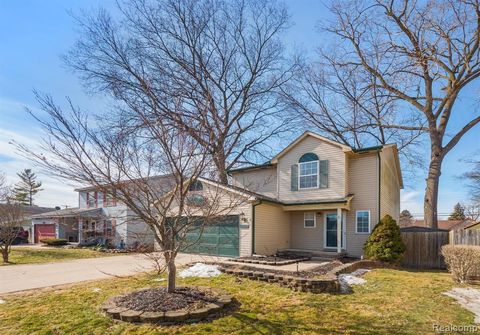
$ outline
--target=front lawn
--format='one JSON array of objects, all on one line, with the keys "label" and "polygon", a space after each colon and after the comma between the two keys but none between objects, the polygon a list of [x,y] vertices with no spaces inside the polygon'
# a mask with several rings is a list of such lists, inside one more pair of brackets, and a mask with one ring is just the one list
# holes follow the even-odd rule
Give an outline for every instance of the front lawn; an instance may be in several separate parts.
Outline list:
[{"label": "front lawn", "polygon": [[116,254],[109,253],[105,253],[89,249],[71,249],[48,247],[37,248],[19,247],[12,247],[12,250],[10,254],[10,259],[11,264],[25,264],[42,263],[55,262],[75,259],[90,258],[111,256]]},{"label": "front lawn", "polygon": [[109,297],[134,289],[160,284],[149,275],[79,284],[68,289],[25,295],[2,296],[6,302],[0,305],[0,334],[279,334],[434,334],[433,324],[450,325],[472,325],[474,315],[460,307],[454,300],[441,294],[454,286],[448,274],[440,272],[414,272],[382,269],[366,273],[367,285],[355,287],[353,294],[341,295],[298,293],[276,285],[224,275],[213,278],[192,278],[180,280],[180,284],[193,284],[221,288],[230,292],[239,302],[240,306],[230,314],[214,322],[172,327],[157,327],[149,325],[135,325],[111,320],[98,311],[100,304]]}]

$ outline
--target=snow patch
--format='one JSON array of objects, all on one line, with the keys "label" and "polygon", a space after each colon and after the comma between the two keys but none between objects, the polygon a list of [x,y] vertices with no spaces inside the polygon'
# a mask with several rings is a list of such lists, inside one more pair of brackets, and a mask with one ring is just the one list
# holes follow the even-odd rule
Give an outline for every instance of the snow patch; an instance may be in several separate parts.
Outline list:
[{"label": "snow patch", "polygon": [[221,273],[216,265],[209,265],[202,263],[197,263],[192,266],[180,272],[179,276],[183,278],[188,277],[212,277],[220,275]]},{"label": "snow patch", "polygon": [[480,321],[480,290],[471,288],[453,288],[452,290],[442,293],[457,300],[458,303],[476,315],[474,321],[477,325]]},{"label": "snow patch", "polygon": [[4,304],[7,302],[4,300],[0,299],[0,304]]},{"label": "snow patch", "polygon": [[96,292],[100,292],[101,290],[101,288],[93,288],[93,290],[91,291]]},{"label": "snow patch", "polygon": [[364,285],[367,281],[364,279],[359,277],[361,276],[370,271],[371,270],[363,269],[357,269],[357,270],[349,274],[340,274],[338,277],[338,282],[339,280],[341,292],[346,293],[352,290],[350,286],[357,285]]}]

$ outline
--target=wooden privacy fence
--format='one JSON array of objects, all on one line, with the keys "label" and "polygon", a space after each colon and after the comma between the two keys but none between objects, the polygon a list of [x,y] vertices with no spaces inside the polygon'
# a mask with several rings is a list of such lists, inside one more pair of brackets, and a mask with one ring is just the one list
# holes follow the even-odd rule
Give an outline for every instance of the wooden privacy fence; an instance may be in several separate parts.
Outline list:
[{"label": "wooden privacy fence", "polygon": [[442,269],[446,267],[442,256],[441,255],[441,247],[444,245],[449,243],[449,231],[433,231],[421,232],[415,231],[417,232],[402,232],[401,235],[406,247],[406,251],[404,255],[403,264],[404,266],[414,268],[431,268]]},{"label": "wooden privacy fence", "polygon": [[453,230],[449,232],[450,234],[450,244],[470,245],[479,246],[480,246],[480,230],[474,229],[469,229],[467,230],[463,229],[459,229],[457,230]]}]

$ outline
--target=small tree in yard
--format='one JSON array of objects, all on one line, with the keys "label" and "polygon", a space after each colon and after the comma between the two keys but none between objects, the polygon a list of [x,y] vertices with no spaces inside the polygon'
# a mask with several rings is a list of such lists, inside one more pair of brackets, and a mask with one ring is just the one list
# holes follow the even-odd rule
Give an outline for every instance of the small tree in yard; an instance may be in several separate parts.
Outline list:
[{"label": "small tree in yard", "polygon": [[454,207],[453,211],[450,215],[448,219],[451,220],[465,220],[466,218],[465,211],[465,207],[459,203],[457,203]]},{"label": "small tree in yard", "polygon": [[375,227],[365,243],[364,250],[365,256],[370,259],[394,263],[399,262],[402,258],[406,248],[401,238],[400,229],[395,220],[389,215],[385,215]]},{"label": "small tree in yard", "polygon": [[19,203],[12,200],[12,193],[10,189],[7,185],[4,176],[0,174],[0,250],[2,254],[3,263],[8,263],[12,244],[13,244],[19,233],[19,224],[24,220],[23,206]]},{"label": "small tree in yard", "polygon": [[128,123],[106,124],[99,117],[94,127],[89,124],[89,116],[71,105],[70,112],[65,111],[55,104],[50,97],[37,95],[42,110],[47,113],[48,118],[44,119],[37,118],[43,127],[48,137],[44,139],[42,147],[48,156],[17,143],[17,148],[55,176],[71,181],[93,186],[104,194],[114,195],[117,200],[129,207],[129,220],[145,222],[164,260],[168,275],[167,292],[174,292],[176,285],[176,274],[175,259],[178,252],[199,241],[187,240],[187,234],[193,230],[203,233],[203,227],[209,224],[212,219],[225,215],[235,208],[235,202],[240,200],[227,198],[221,187],[209,189],[204,201],[198,202],[192,205],[189,185],[200,177],[210,163],[209,155],[202,146],[184,131],[163,123],[159,120],[152,120],[147,117],[143,108],[131,104],[131,113],[136,113],[136,117],[145,120],[141,127],[131,127]]}]

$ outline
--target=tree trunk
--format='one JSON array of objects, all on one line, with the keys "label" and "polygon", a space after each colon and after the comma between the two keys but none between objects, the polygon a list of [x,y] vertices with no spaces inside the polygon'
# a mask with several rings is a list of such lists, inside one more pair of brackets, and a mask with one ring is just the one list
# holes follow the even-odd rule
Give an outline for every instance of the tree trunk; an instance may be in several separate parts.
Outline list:
[{"label": "tree trunk", "polygon": [[223,151],[219,151],[214,154],[213,160],[217,170],[218,179],[221,184],[227,185],[228,183],[228,177],[226,169],[226,160],[225,155]]},{"label": "tree trunk", "polygon": [[175,291],[176,285],[176,271],[175,258],[170,256],[167,262],[167,271],[168,275],[167,284],[167,292],[171,293]]},{"label": "tree trunk", "polygon": [[439,183],[441,172],[441,168],[443,160],[443,155],[438,151],[434,152],[432,156],[428,172],[428,176],[426,180],[426,185],[424,201],[424,218],[425,226],[436,229],[438,226],[438,197]]},{"label": "tree trunk", "polygon": [[3,263],[9,263],[9,253],[8,248],[2,248],[2,253]]}]

